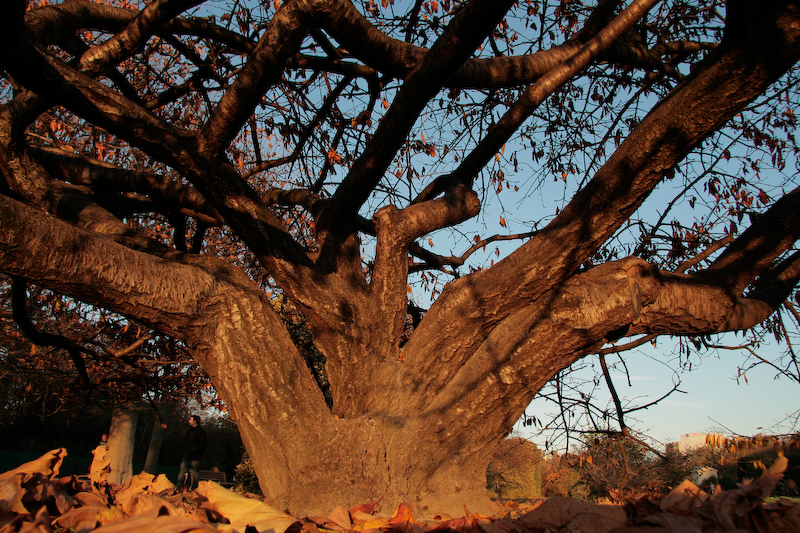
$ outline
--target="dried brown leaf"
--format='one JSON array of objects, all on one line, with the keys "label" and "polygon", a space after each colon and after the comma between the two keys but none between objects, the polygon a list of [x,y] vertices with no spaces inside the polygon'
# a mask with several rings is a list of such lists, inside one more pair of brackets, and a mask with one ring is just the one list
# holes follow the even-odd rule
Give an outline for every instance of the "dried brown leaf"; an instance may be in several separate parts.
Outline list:
[{"label": "dried brown leaf", "polygon": [[108,508],[104,506],[88,506],[84,507],[76,507],[64,513],[52,522],[60,528],[68,529],[76,532],[93,531],[97,526],[99,522],[99,516]]},{"label": "dried brown leaf", "polygon": [[30,474],[39,473],[46,477],[51,478],[57,476],[61,465],[67,453],[65,448],[59,448],[50,451],[35,460],[23,464],[16,468],[0,474],[0,480],[9,478],[19,473]]},{"label": "dried brown leaf", "polygon": [[229,520],[231,524],[220,524],[216,530],[223,532],[244,532],[249,525],[259,532],[284,533],[292,526],[298,523],[296,519],[260,501],[239,495],[213,482],[202,481],[195,492],[208,500],[204,506]]},{"label": "dried brown leaf", "polygon": [[389,520],[390,523],[392,524],[400,522],[414,522],[413,515],[410,509],[405,503],[401,503],[395,512]]},{"label": "dried brown leaf", "polygon": [[107,446],[101,444],[93,450],[93,459],[90,465],[89,474],[90,482],[94,485],[105,484],[110,473],[110,458],[108,454]]},{"label": "dried brown leaf", "polygon": [[352,529],[353,525],[351,519],[350,513],[346,510],[340,506],[337,506],[327,517],[339,526],[344,529]]},{"label": "dried brown leaf", "polygon": [[41,487],[40,492],[41,503],[51,502],[55,505],[59,513],[62,514],[73,508],[77,503],[75,499],[62,489],[62,487],[56,484],[47,482],[43,483],[40,481],[37,485]]},{"label": "dried brown leaf", "polygon": [[800,504],[786,499],[782,499],[775,502],[765,505],[764,508],[773,523],[775,523],[781,531],[800,531]]},{"label": "dried brown leaf", "polygon": [[73,498],[82,506],[106,506],[106,501],[101,497],[97,494],[88,492],[78,492],[73,495]]},{"label": "dried brown leaf", "polygon": [[626,514],[620,507],[607,505],[597,505],[571,498],[560,497],[548,499],[538,507],[522,516],[519,520],[526,527],[530,529],[555,529],[566,528],[569,532],[594,533],[604,533],[614,528],[624,525],[626,518]]},{"label": "dried brown leaf", "polygon": [[390,524],[391,529],[389,530],[395,533],[425,533],[426,529],[417,523],[401,520]]},{"label": "dried brown leaf", "polygon": [[51,520],[46,508],[42,507],[36,514],[33,521],[27,522],[23,522],[19,530],[19,533],[52,533],[53,530],[50,526]]},{"label": "dried brown leaf", "polygon": [[355,513],[364,513],[370,515],[374,513],[375,508],[379,502],[370,502],[370,503],[358,505],[351,510],[351,516],[355,516]]},{"label": "dried brown leaf", "polygon": [[151,511],[111,523],[96,529],[94,533],[138,533],[142,532],[153,533],[205,533],[216,530],[211,526],[189,518],[169,515],[165,509]]},{"label": "dried brown leaf", "polygon": [[709,498],[708,494],[704,492],[692,482],[688,478],[672,490],[660,503],[660,507],[663,511],[684,512],[692,511],[697,509]]},{"label": "dried brown leaf", "polygon": [[648,516],[643,520],[641,525],[635,526],[625,526],[614,529],[608,533],[651,533],[655,532],[662,533],[702,533],[703,521],[694,517],[677,515],[669,512],[665,512]]},{"label": "dried brown leaf", "polygon": [[771,467],[764,472],[758,479],[748,484],[742,485],[738,488],[717,494],[702,506],[698,514],[711,520],[725,529],[730,530],[735,529],[744,519],[745,515],[760,511],[765,498],[768,497],[777,484],[783,477],[783,473],[788,465],[788,460],[781,455]]},{"label": "dried brown leaf", "polygon": [[166,502],[151,496],[174,488],[174,485],[162,474],[157,477],[151,474],[143,472],[134,477],[122,488],[115,494],[115,502],[122,510],[126,514],[130,516],[155,507],[159,507]]},{"label": "dried brown leaf", "polygon": [[28,513],[21,500],[25,493],[25,489],[21,488],[24,474],[19,473],[11,477],[0,479],[0,512],[3,513],[11,512],[16,513]]}]

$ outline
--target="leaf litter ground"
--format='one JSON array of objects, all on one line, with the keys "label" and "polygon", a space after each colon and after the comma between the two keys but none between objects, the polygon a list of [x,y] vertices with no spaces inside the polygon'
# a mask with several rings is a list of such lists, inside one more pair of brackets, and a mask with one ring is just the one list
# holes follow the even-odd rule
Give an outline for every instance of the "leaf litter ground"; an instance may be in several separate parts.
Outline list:
[{"label": "leaf litter ground", "polygon": [[783,456],[757,480],[732,490],[707,494],[687,480],[662,499],[644,498],[621,506],[597,504],[570,498],[551,498],[523,504],[509,502],[498,506],[494,516],[476,515],[466,509],[463,517],[438,516],[428,520],[416,517],[413,509],[402,503],[392,515],[376,513],[377,503],[360,505],[353,509],[336,508],[327,517],[293,517],[274,508],[254,496],[240,494],[204,480],[195,491],[180,491],[162,475],[140,474],[122,486],[97,483],[74,477],[58,477],[58,471],[67,452],[62,448],[0,475],[0,533],[81,533],[93,531],[100,533],[194,533],[207,532],[232,533],[319,533],[342,532],[387,533],[533,533],[556,532],[605,533],[755,531],[761,533],[800,531],[800,505],[785,499],[764,503],[789,464]]}]

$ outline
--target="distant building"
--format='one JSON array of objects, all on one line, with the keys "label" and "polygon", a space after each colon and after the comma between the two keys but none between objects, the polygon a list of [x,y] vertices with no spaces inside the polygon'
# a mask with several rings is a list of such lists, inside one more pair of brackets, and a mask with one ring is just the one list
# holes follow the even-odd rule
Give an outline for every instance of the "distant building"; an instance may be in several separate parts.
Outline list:
[{"label": "distant building", "polygon": [[695,449],[700,448],[706,445],[710,436],[714,436],[724,438],[723,434],[717,433],[689,433],[681,435],[678,445],[678,450],[682,453],[687,453]]}]

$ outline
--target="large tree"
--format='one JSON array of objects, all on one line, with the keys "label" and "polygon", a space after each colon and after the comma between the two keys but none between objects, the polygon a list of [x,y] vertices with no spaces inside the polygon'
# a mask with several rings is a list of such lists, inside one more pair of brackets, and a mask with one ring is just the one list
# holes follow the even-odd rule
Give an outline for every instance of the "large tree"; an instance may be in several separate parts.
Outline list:
[{"label": "large tree", "polygon": [[[800,256],[794,248],[800,230],[800,196],[792,168],[796,62],[800,56],[800,13],[795,3],[618,1],[568,2],[481,0],[375,4],[342,0],[289,0],[263,3],[155,0],[142,7],[74,0],[48,6],[16,0],[5,3],[0,20],[0,63],[6,75],[0,122],[0,267],[4,273],[129,317],[181,342],[206,371],[236,421],[268,501],[302,515],[379,499],[389,507],[406,500],[427,513],[486,509],[486,467],[493,451],[538,391],[557,371],[619,339],[649,335],[699,335],[751,328],[771,316],[797,286]],[[494,242],[480,236],[462,256],[433,247],[443,230],[458,229],[480,215],[482,203],[502,225],[526,228],[517,248],[495,262],[464,268],[470,253]],[[312,371],[271,301],[276,293],[302,313],[325,360],[327,383]],[[660,205],[661,220],[645,217],[662,182],[682,192]],[[534,191],[555,178],[563,181],[563,202],[542,202]],[[436,298],[426,313],[409,303],[409,295],[426,283]],[[696,214],[667,217],[680,197]],[[754,162],[757,149],[767,147],[770,166]],[[516,201],[522,206],[513,219],[504,209]]]}]

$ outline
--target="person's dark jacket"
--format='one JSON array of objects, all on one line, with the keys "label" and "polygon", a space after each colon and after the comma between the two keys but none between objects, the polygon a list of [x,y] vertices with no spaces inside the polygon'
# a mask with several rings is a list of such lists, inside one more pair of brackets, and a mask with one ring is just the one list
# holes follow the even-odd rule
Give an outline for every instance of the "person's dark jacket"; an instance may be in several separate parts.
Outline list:
[{"label": "person's dark jacket", "polygon": [[184,436],[183,446],[184,454],[184,458],[188,460],[200,460],[204,452],[206,445],[206,434],[203,428],[199,426],[194,427],[189,427]]}]

